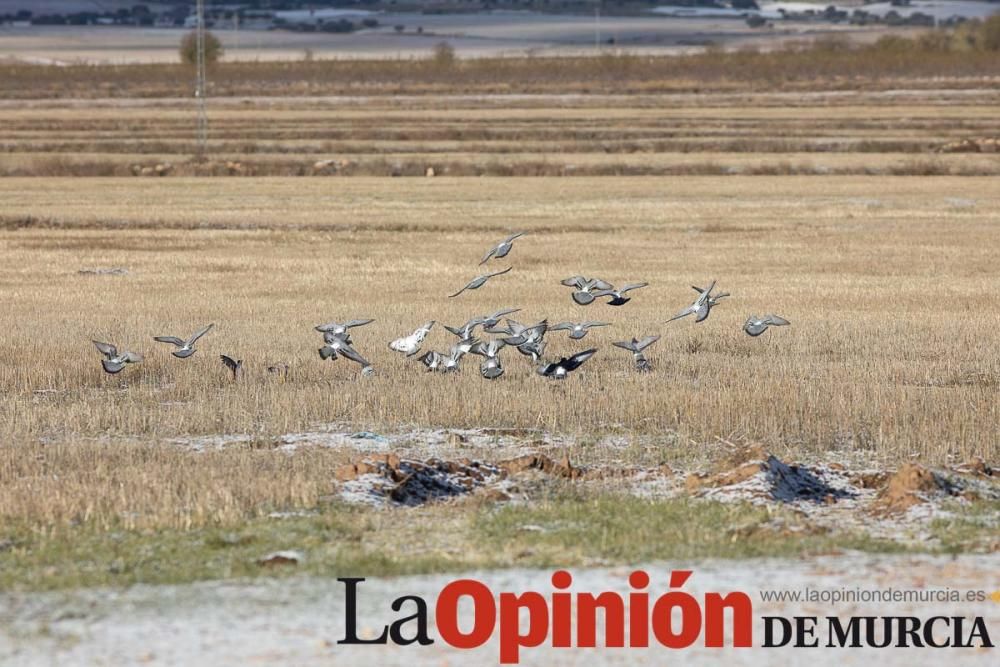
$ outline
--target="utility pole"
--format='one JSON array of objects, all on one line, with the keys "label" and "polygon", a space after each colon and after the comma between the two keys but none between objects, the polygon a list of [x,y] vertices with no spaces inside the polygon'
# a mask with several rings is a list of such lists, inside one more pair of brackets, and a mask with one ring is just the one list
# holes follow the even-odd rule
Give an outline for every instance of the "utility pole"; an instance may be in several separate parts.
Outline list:
[{"label": "utility pole", "polygon": [[205,157],[207,138],[206,80],[205,45],[205,31],[204,0],[197,0],[196,16],[197,22],[196,30],[197,60],[196,66],[197,72],[196,90],[197,106],[197,158],[202,161]]},{"label": "utility pole", "polygon": [[601,31],[600,24],[600,0],[595,4],[595,49],[599,51],[601,47],[601,39],[600,35]]}]

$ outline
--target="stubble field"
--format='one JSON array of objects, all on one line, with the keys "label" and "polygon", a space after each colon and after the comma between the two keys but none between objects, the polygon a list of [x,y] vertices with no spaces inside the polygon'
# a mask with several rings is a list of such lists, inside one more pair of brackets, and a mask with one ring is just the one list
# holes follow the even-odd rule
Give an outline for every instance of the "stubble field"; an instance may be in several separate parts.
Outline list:
[{"label": "stubble field", "polygon": [[[687,472],[711,469],[746,445],[790,461],[889,470],[912,460],[933,467],[1000,458],[998,153],[941,153],[950,143],[996,137],[995,90],[912,90],[903,83],[890,90],[785,93],[754,90],[616,95],[422,95],[410,97],[233,97],[211,101],[208,163],[192,160],[191,102],[177,99],[7,99],[0,109],[0,292],[5,314],[0,350],[0,585],[34,588],[220,578],[258,574],[257,557],[271,549],[300,548],[312,574],[421,572],[475,568],[632,562],[673,557],[791,555],[836,549],[897,550],[892,526],[867,533],[870,516],[848,505],[844,531],[824,532],[801,510],[675,498]],[[484,495],[390,511],[347,504],[335,479],[343,465],[386,452],[425,462],[430,456],[492,463],[534,451],[592,470],[674,468],[669,494],[637,497],[631,481],[516,480],[513,505]],[[502,353],[507,374],[493,383],[480,378],[475,357],[457,374],[437,375],[389,350],[386,344],[431,319],[439,322],[423,347],[446,352],[455,339],[441,327],[509,306],[519,321],[603,320],[612,323],[575,342],[557,331],[548,336],[548,357],[596,347],[599,353],[565,382],[546,381],[516,350]],[[916,518],[921,550],[995,551],[996,494],[984,493],[949,519]],[[365,378],[350,361],[321,362],[317,323],[374,317],[352,337],[378,372]],[[614,282],[650,282],[625,307],[575,306],[561,280],[577,273]],[[452,300],[447,297],[481,271],[478,262],[488,247],[515,230],[527,232],[506,260],[490,264],[513,271]],[[704,323],[666,321],[712,279],[731,294]],[[107,340],[146,357],[117,376],[105,376],[91,339]],[[214,322],[193,358],[177,361],[153,335],[186,335]],[[654,372],[635,374],[629,355],[610,342],[662,334],[648,353]],[[780,314],[793,324],[753,340],[740,329],[749,314]],[[246,374],[234,383],[218,355],[244,359]],[[169,163],[163,178],[132,176]],[[264,370],[281,362],[290,366],[287,379]]]}]

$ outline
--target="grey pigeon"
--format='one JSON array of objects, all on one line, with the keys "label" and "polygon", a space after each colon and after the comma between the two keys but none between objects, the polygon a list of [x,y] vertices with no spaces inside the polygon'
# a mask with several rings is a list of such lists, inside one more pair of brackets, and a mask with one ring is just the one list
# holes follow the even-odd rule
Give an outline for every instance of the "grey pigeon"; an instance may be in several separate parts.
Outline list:
[{"label": "grey pigeon", "polygon": [[594,301],[595,297],[594,290],[600,291],[613,290],[613,286],[605,281],[596,278],[591,279],[578,275],[561,281],[562,285],[576,288],[571,296],[576,303],[580,305],[588,305]]},{"label": "grey pigeon", "polygon": [[232,373],[234,381],[236,380],[238,376],[242,371],[243,360],[236,360],[224,354],[219,356],[223,363]]},{"label": "grey pigeon", "polygon": [[192,356],[196,351],[193,347],[197,340],[207,333],[213,328],[214,324],[210,324],[197,332],[187,340],[183,340],[179,338],[170,336],[158,336],[154,337],[154,341],[171,344],[179,348],[171,353],[175,357],[183,359]]},{"label": "grey pigeon", "polygon": [[505,344],[502,340],[491,339],[485,343],[480,342],[475,344],[470,350],[470,353],[485,357],[480,366],[480,372],[483,377],[487,379],[496,379],[502,375],[504,371],[499,355]]},{"label": "grey pigeon", "polygon": [[546,341],[540,339],[527,341],[516,347],[519,352],[527,356],[531,356],[533,362],[537,363],[540,358],[544,355],[545,348],[547,344]]},{"label": "grey pigeon", "polygon": [[637,371],[642,372],[648,372],[652,370],[652,366],[643,354],[644,350],[660,339],[659,335],[654,336],[647,336],[639,340],[633,337],[630,341],[613,342],[612,345],[632,352]]},{"label": "grey pigeon", "polygon": [[598,298],[609,296],[613,297],[606,303],[611,306],[620,306],[630,301],[632,297],[624,296],[627,292],[648,286],[648,283],[642,283],[626,284],[620,288],[606,289],[593,292],[593,297]]},{"label": "grey pigeon", "polygon": [[771,326],[785,326],[790,325],[790,322],[781,317],[772,314],[768,314],[760,318],[754,315],[749,316],[745,323],[743,328],[746,333],[752,337],[758,336],[764,333]]},{"label": "grey pigeon", "polygon": [[480,263],[480,265],[484,264],[492,258],[496,258],[498,259],[506,257],[512,249],[512,245],[514,240],[524,235],[524,232],[519,232],[504,239],[495,246],[485,255]]},{"label": "grey pigeon", "polygon": [[421,326],[408,336],[402,337],[395,340],[389,344],[390,349],[411,356],[415,354],[419,351],[423,341],[429,333],[436,321],[428,321]]},{"label": "grey pigeon", "polygon": [[609,326],[611,323],[603,322],[586,321],[581,323],[565,322],[559,323],[548,328],[549,331],[556,331],[565,330],[570,331],[569,338],[576,340],[584,338],[590,328]]},{"label": "grey pigeon", "polygon": [[104,357],[101,361],[103,369],[109,374],[116,374],[123,370],[126,365],[132,363],[138,363],[142,361],[142,356],[136,353],[125,351],[119,352],[115,345],[93,340],[94,345]]},{"label": "grey pigeon", "polygon": [[324,345],[318,350],[320,358],[324,360],[330,359],[335,360],[338,356],[342,356],[361,365],[363,371],[372,365],[355,350],[344,335],[337,334],[330,332],[324,332]]},{"label": "grey pigeon", "polygon": [[439,369],[443,361],[443,355],[435,351],[427,351],[417,359],[423,364],[424,364],[428,371],[435,371]]},{"label": "grey pigeon", "polygon": [[596,353],[597,349],[590,349],[573,355],[569,357],[563,357],[559,361],[551,363],[544,363],[537,368],[536,372],[543,376],[554,379],[564,380],[568,373],[578,368],[586,361]]},{"label": "grey pigeon", "polygon": [[[717,305],[721,299],[731,296],[731,294],[727,292],[718,292],[718,293],[709,295],[708,299],[710,307],[713,307]],[[704,291],[702,288],[696,286],[692,286],[692,289],[700,293]]]},{"label": "grey pigeon", "polygon": [[489,273],[478,276],[473,279],[457,292],[448,296],[453,299],[465,291],[478,289],[484,285],[490,278],[505,274],[512,270],[512,266],[497,272]]},{"label": "grey pigeon", "polygon": [[503,375],[504,371],[501,361],[499,357],[492,357],[484,360],[480,365],[480,373],[483,378],[491,380],[496,379]]},{"label": "grey pigeon", "polygon": [[693,314],[695,315],[695,322],[703,322],[708,316],[711,308],[713,304],[710,299],[712,290],[717,282],[714,279],[708,287],[700,292],[698,298],[689,306],[688,306],[669,319],[668,322]]},{"label": "grey pigeon", "polygon": [[374,322],[374,319],[353,319],[344,323],[332,322],[315,326],[314,329],[319,332],[336,334],[342,337],[348,344],[352,344],[349,329],[366,325]]},{"label": "grey pigeon", "polygon": [[531,326],[525,326],[513,320],[507,319],[507,327],[505,331],[500,330],[490,331],[490,333],[507,333],[508,337],[502,340],[508,345],[519,346],[526,342],[542,340],[548,328],[548,324],[547,320],[543,320]]},{"label": "grey pigeon", "polygon": [[482,316],[482,324],[485,329],[491,329],[497,326],[502,318],[520,311],[517,307],[510,309],[502,309],[488,315]]},{"label": "grey pigeon", "polygon": [[482,317],[475,317],[466,322],[465,324],[459,327],[451,327],[444,324],[444,328],[451,333],[455,335],[460,339],[465,339],[472,336],[476,327],[482,325],[486,320]]}]

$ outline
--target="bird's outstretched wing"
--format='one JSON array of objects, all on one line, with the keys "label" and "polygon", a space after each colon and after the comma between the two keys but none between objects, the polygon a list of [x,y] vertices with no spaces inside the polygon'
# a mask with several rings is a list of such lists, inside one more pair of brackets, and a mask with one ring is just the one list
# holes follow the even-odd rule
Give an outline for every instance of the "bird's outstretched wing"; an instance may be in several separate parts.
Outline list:
[{"label": "bird's outstretched wing", "polygon": [[637,351],[641,351],[648,347],[660,339],[660,335],[656,335],[652,336],[647,336],[636,342]]},{"label": "bird's outstretched wing", "polygon": [[235,373],[239,365],[237,361],[226,355],[222,354],[220,357],[225,366]]},{"label": "bird's outstretched wing", "polygon": [[171,344],[179,347],[183,347],[186,342],[177,337],[169,336],[155,336],[154,341]]},{"label": "bird's outstretched wing", "polygon": [[510,266],[505,269],[496,272],[488,273],[486,278],[490,278],[505,274],[512,270],[512,266]]},{"label": "bird's outstretched wing", "polygon": [[344,324],[345,328],[360,327],[371,323],[375,321],[374,319],[353,319]]},{"label": "bird's outstretched wing", "polygon": [[344,345],[339,349],[339,353],[345,357],[365,367],[370,366],[370,363],[355,350],[351,346]]},{"label": "bird's outstretched wing", "polygon": [[210,324],[197,332],[186,342],[187,346],[192,346],[199,339],[211,330],[214,326],[214,324]]},{"label": "bird's outstretched wing", "polygon": [[485,264],[488,260],[494,256],[498,249],[499,245],[498,245],[491,248],[483,258],[479,264],[480,265]]},{"label": "bird's outstretched wing", "polygon": [[100,353],[109,358],[117,356],[117,350],[115,345],[94,340],[93,339],[94,346],[98,349]]},{"label": "bird's outstretched wing", "polygon": [[769,314],[764,317],[762,321],[766,324],[773,326],[781,326],[788,325],[791,323],[782,317],[771,314]]},{"label": "bird's outstretched wing", "polygon": [[568,358],[564,358],[560,363],[568,372],[576,369],[595,354],[597,350],[596,347],[579,353],[575,354]]}]

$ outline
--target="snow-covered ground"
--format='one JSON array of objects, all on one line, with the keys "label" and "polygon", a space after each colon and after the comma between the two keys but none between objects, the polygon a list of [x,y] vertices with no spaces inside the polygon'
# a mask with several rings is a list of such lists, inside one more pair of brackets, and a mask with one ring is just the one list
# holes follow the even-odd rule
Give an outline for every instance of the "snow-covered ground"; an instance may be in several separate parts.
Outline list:
[{"label": "snow-covered ground", "polygon": [[[429,646],[346,646],[335,643],[344,635],[344,586],[334,579],[292,578],[156,587],[138,586],[125,590],[96,589],[42,594],[0,593],[0,665],[157,665],[216,666],[279,665],[424,666],[497,664],[497,636],[478,650],[453,650],[439,640]],[[665,592],[670,569],[691,569],[695,572],[683,589],[700,600],[705,592],[743,591],[751,596],[755,619],[765,615],[856,616],[867,615],[984,617],[994,642],[1000,635],[1000,599],[977,602],[843,603],[763,603],[759,590],[945,589],[991,593],[999,587],[1000,556],[918,557],[850,554],[805,560],[765,560],[656,563],[642,566],[651,576],[651,592]],[[704,649],[557,649],[542,647],[521,650],[522,665],[801,665],[805,657],[813,667],[879,664],[884,667],[930,664],[996,665],[996,649]],[[446,583],[467,576],[487,583],[494,592],[552,591],[549,570],[509,570],[368,580],[359,588],[359,637],[372,637],[380,626],[395,619],[388,605],[399,595],[419,595],[428,601],[432,615],[436,596]],[[573,570],[573,591],[627,593],[629,568]],[[759,622],[754,628],[754,644],[760,644],[763,636]],[[438,637],[432,622],[430,635]]]}]

